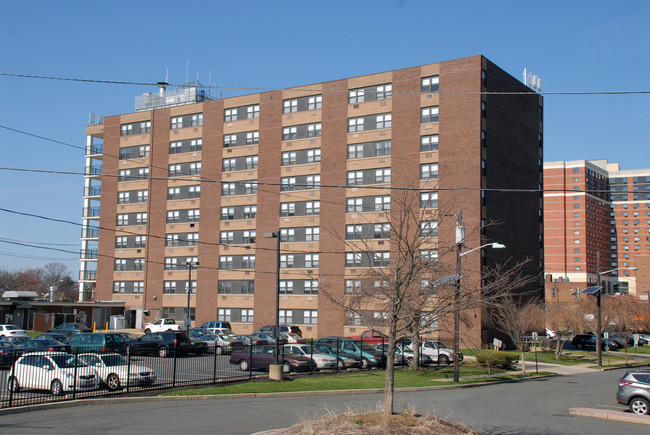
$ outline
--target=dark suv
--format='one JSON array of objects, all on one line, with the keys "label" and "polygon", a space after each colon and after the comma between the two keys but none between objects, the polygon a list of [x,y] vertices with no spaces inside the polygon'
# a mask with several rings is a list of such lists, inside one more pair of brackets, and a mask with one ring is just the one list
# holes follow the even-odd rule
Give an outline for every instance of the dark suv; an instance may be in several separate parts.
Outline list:
[{"label": "dark suv", "polygon": [[150,354],[157,355],[162,358],[172,355],[183,356],[193,352],[195,350],[190,339],[185,333],[170,331],[165,332],[151,333],[141,336],[136,343],[130,344],[130,350],[132,354]]},{"label": "dark suv", "polygon": [[646,415],[650,414],[650,371],[638,370],[628,371],[619,381],[619,385],[617,393],[617,399],[618,403],[628,406],[633,413],[640,415]]},{"label": "dark suv", "polygon": [[107,353],[105,352],[126,354],[127,345],[122,335],[115,333],[86,333],[82,332],[74,335],[68,339],[67,343],[72,349],[74,353],[85,353],[89,352],[98,353]]},{"label": "dark suv", "polygon": [[[574,346],[578,349],[592,348],[595,349],[596,347],[596,336],[592,334],[576,334],[571,341]],[[611,350],[618,350],[619,346],[616,342],[612,340],[607,340],[601,337],[601,346],[604,351],[607,347]]]}]

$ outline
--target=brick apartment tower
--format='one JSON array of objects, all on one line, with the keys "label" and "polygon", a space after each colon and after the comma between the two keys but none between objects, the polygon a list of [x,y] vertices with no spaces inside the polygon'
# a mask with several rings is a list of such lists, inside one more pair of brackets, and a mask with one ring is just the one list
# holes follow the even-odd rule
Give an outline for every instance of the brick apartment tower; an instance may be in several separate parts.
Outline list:
[{"label": "brick apartment tower", "polygon": [[[467,231],[466,250],[491,242],[504,243],[508,249],[476,251],[463,257],[463,280],[478,280],[482,269],[509,259],[531,258],[529,273],[540,274],[543,267],[542,230],[542,128],[543,98],[480,55],[456,60],[282,90],[216,100],[205,98],[194,88],[191,101],[174,100],[162,85],[159,96],[147,94],[135,113],[107,117],[103,123],[87,126],[88,144],[81,289],[98,300],[125,300],[129,320],[140,322],[146,312],[150,320],[160,317],[186,318],[188,261],[198,261],[199,267],[192,272],[191,314],[197,324],[210,320],[229,320],[235,330],[245,334],[275,321],[276,239],[263,237],[265,233],[281,231],[281,321],[300,325],[305,336],[352,335],[364,329],[317,291],[321,285],[341,295],[364,266],[357,264],[343,240],[350,225],[360,225],[364,235],[368,224],[387,222],[391,191],[375,187],[418,187],[439,201],[429,201],[430,212],[461,210]],[[464,346],[476,346],[490,338],[479,311],[461,331]],[[438,245],[454,246],[454,217],[440,221]],[[375,249],[389,256],[390,240],[372,240]],[[453,269],[456,258],[442,259]],[[528,189],[524,193],[503,190]]]},{"label": "brick apartment tower", "polygon": [[597,274],[617,268],[638,267],[638,271],[624,269],[600,275],[606,293],[646,297],[650,288],[644,279],[636,280],[648,275],[646,258],[650,252],[650,170],[621,170],[618,163],[609,163],[605,160],[544,162],[544,202],[545,272],[546,276],[545,291],[546,302],[573,302],[577,300],[579,291],[597,282]]}]

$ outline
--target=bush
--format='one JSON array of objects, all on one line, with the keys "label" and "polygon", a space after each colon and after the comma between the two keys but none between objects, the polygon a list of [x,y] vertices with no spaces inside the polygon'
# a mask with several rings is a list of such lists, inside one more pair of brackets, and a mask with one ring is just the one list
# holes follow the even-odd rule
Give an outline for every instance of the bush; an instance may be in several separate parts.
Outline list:
[{"label": "bush", "polygon": [[476,359],[480,366],[484,367],[506,369],[511,369],[515,363],[519,360],[519,354],[514,352],[507,352],[486,349],[476,353]]}]

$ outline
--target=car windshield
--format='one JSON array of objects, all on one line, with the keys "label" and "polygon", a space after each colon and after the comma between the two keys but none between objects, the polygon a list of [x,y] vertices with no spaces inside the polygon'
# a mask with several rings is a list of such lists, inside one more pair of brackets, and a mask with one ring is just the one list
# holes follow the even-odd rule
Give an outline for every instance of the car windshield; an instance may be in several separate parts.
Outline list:
[{"label": "car windshield", "polygon": [[[51,357],[51,358],[59,368],[75,368],[75,356],[69,355],[55,355]],[[82,360],[77,360],[78,364],[77,367],[85,367],[87,366]]]},{"label": "car windshield", "polygon": [[101,356],[101,358],[105,365],[109,367],[120,366],[127,365],[127,362],[122,356],[115,354],[111,355],[105,355]]},{"label": "car windshield", "polygon": [[126,339],[133,340],[138,338],[133,334],[129,333],[122,333],[123,338]]},{"label": "car windshield", "polygon": [[14,325],[6,325],[5,328],[7,330],[19,330],[19,328]]}]

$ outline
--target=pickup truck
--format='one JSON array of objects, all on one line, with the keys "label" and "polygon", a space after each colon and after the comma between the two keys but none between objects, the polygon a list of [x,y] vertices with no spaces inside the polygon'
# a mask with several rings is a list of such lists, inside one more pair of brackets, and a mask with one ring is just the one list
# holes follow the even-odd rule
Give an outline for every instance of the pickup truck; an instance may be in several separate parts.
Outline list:
[{"label": "pickup truck", "polygon": [[176,323],[173,319],[166,319],[165,318],[156,320],[154,323],[149,323],[145,325],[144,332],[148,334],[150,333],[163,332],[171,330],[172,331],[182,331],[181,326],[185,326]]},{"label": "pickup truck", "polygon": [[361,335],[346,337],[355,340],[361,340],[367,343],[372,344],[377,344],[388,343],[388,337],[380,332],[372,330],[366,330]]}]

